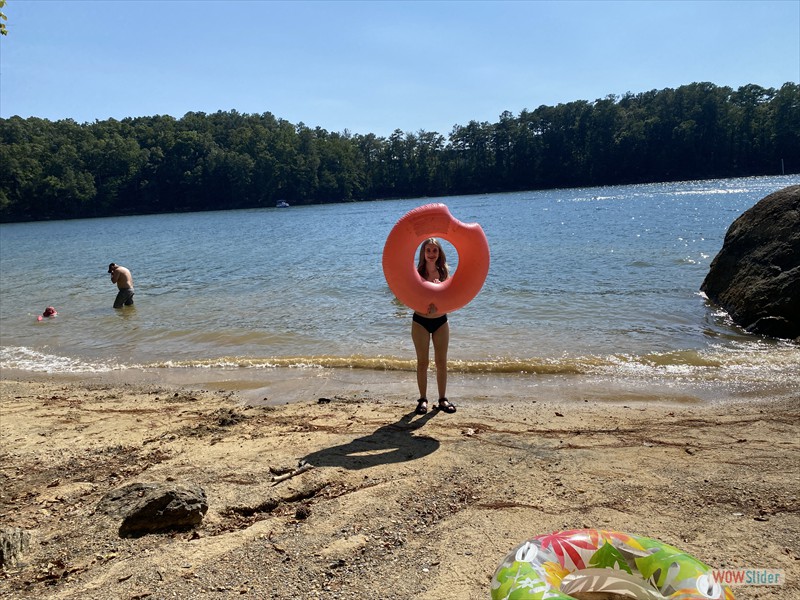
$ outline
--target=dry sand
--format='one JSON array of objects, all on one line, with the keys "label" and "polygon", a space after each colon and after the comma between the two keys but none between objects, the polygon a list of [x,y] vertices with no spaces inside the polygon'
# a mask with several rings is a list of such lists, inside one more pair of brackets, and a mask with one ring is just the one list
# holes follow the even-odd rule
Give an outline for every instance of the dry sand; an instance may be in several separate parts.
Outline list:
[{"label": "dry sand", "polygon": [[[615,402],[599,390],[569,388],[558,398],[518,392],[484,401],[473,393],[453,398],[460,408],[454,416],[433,410],[423,417],[413,415],[407,385],[326,387],[322,403],[315,387],[296,382],[293,403],[253,406],[254,392],[220,385],[202,390],[165,383],[126,384],[62,378],[9,378],[6,373],[0,384],[0,524],[30,530],[32,545],[19,564],[0,573],[0,597],[97,600],[189,598],[488,599],[491,575],[506,554],[527,537],[567,528],[601,528],[648,536],[684,549],[713,567],[783,569],[787,582],[784,586],[733,588],[737,599],[800,599],[800,405],[797,398],[706,403],[690,398],[625,398]],[[197,530],[120,539],[115,524],[93,512],[105,492],[132,482],[194,482],[205,488],[210,510]],[[302,459],[315,467],[280,483],[273,482],[274,472],[297,466]]]}]

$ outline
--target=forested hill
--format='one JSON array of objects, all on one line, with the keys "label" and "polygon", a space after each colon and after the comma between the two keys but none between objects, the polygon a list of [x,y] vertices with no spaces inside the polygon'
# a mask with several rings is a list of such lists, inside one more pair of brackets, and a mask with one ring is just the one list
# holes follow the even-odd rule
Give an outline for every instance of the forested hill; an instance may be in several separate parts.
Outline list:
[{"label": "forested hill", "polygon": [[81,123],[16,117],[0,120],[0,222],[274,206],[282,198],[295,205],[400,197],[414,197],[775,174],[800,172],[800,84],[786,83],[778,90],[750,84],[736,90],[707,83],[694,83],[680,87],[523,110],[518,116],[505,111],[496,123],[476,122],[455,126],[447,136],[434,132],[407,133],[397,130],[387,138],[295,125],[270,114],[188,113],[179,119],[167,115]]}]

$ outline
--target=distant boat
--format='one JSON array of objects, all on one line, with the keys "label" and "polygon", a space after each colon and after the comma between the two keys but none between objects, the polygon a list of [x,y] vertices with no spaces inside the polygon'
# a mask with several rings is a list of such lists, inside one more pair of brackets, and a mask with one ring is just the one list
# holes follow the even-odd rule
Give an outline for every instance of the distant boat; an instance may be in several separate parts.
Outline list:
[{"label": "distant boat", "polygon": [[277,202],[276,207],[279,208],[286,208],[291,206],[285,200],[281,200]]}]

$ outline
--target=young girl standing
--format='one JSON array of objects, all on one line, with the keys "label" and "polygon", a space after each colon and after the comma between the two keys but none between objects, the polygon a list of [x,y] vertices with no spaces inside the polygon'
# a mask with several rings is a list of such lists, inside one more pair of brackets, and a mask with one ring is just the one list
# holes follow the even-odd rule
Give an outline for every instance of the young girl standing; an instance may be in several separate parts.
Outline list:
[{"label": "young girl standing", "polygon": [[[456,408],[446,397],[447,375],[447,357],[449,342],[449,325],[446,313],[439,314],[435,305],[431,304],[426,315],[415,311],[412,320],[412,338],[415,348],[417,360],[417,380],[420,396],[416,410],[416,414],[424,414],[428,411],[427,388],[427,373],[429,365],[430,342],[433,342],[437,384],[439,397],[438,407],[446,413],[456,413]],[[420,248],[417,271],[424,280],[434,283],[443,283],[449,276],[449,270],[444,251],[439,241],[434,238],[429,238],[423,242]]]}]

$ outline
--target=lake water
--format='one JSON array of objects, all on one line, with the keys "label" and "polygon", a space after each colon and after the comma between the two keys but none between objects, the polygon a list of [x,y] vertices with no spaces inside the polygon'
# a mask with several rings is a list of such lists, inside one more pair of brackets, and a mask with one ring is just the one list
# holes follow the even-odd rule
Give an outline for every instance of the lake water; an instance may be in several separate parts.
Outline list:
[{"label": "lake water", "polygon": [[[548,376],[593,378],[599,382],[637,381],[647,385],[687,385],[752,393],[788,393],[800,379],[800,348],[794,344],[747,335],[704,299],[698,290],[731,222],[765,195],[800,181],[799,176],[785,176],[310,206],[0,225],[0,367],[32,373],[92,373],[157,370],[181,378],[209,368],[253,380],[286,372],[290,369],[357,370],[401,373],[408,382],[415,363],[410,334],[410,310],[398,303],[386,284],[381,267],[382,247],[391,228],[408,210],[430,202],[445,202],[457,220],[481,223],[489,242],[492,262],[484,288],[469,305],[451,314],[451,372],[465,376],[508,375],[524,386]],[[130,268],[135,278],[135,308],[112,309],[115,290],[106,271],[112,261]],[[35,320],[48,304],[58,308],[56,319]],[[446,243],[448,261],[457,271],[458,261],[454,248]]]}]

